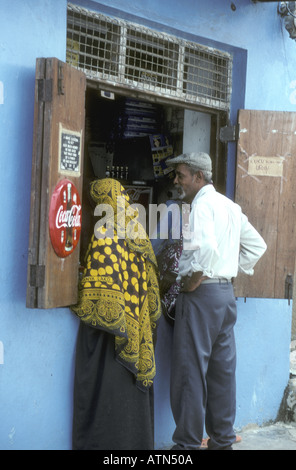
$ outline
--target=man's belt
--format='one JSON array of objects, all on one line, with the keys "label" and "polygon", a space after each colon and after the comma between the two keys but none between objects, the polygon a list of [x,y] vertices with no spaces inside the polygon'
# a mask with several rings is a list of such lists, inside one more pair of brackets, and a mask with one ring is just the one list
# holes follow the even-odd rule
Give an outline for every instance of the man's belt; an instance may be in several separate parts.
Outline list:
[{"label": "man's belt", "polygon": [[221,278],[211,278],[207,279],[206,278],[203,282],[202,280],[202,284],[210,284],[214,283],[219,284],[230,284],[232,283],[231,279]]}]

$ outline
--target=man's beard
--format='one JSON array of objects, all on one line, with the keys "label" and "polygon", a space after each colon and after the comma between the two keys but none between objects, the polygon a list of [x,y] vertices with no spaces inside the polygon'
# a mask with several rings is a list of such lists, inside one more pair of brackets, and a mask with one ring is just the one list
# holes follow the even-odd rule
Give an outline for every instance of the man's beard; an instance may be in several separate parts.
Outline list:
[{"label": "man's beard", "polygon": [[182,201],[183,200],[186,198],[186,195],[182,187],[178,185],[176,186],[175,187],[176,191],[177,190],[178,195],[178,199]]}]

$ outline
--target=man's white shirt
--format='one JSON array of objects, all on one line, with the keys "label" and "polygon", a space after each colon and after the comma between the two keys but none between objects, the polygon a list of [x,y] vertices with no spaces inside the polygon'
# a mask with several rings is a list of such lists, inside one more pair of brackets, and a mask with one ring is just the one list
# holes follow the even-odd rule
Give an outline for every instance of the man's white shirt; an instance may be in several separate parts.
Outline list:
[{"label": "man's white shirt", "polygon": [[230,279],[237,276],[238,271],[251,275],[254,273],[254,266],[264,253],[267,247],[262,237],[250,223],[247,217],[243,214],[240,206],[216,191],[213,185],[207,184],[197,193],[192,203],[187,230],[183,231],[183,249],[179,264],[179,280],[187,275],[191,276],[193,272],[202,272],[204,276],[211,278],[223,278]]}]

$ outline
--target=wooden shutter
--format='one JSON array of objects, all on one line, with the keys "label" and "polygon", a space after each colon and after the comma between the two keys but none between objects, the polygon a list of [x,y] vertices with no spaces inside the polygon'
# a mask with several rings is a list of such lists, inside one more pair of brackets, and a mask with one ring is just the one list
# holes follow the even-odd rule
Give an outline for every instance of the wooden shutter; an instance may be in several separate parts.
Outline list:
[{"label": "wooden shutter", "polygon": [[[79,243],[69,255],[65,256],[58,254],[54,247],[50,233],[49,220],[51,203],[57,187],[65,181],[69,182],[77,191],[75,198],[82,197],[83,148],[85,112],[85,99],[86,79],[83,73],[64,63],[54,58],[42,58],[36,60],[36,71],[34,117],[33,155],[32,164],[30,233],[29,246],[27,288],[27,307],[34,308],[50,308],[69,305],[77,302],[77,293],[79,258]],[[64,237],[64,231],[61,236]]]},{"label": "wooden shutter", "polygon": [[235,282],[235,295],[239,297],[292,298],[292,279],[294,274],[296,242],[295,231],[296,199],[295,183],[296,169],[296,113],[263,111],[241,110],[238,117],[239,133],[237,152],[236,199],[251,222],[263,237],[267,244],[267,251],[255,267],[255,273],[252,277],[240,274]]}]

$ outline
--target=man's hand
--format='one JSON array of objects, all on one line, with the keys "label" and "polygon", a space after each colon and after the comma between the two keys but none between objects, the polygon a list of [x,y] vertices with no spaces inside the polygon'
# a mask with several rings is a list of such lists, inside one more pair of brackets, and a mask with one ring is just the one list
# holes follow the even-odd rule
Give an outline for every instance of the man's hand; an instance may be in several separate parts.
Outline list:
[{"label": "man's hand", "polygon": [[203,272],[194,272],[191,276],[187,276],[183,278],[182,277],[181,286],[181,292],[190,292],[194,291],[197,287],[199,287],[203,280],[207,279],[207,276],[203,276]]}]

